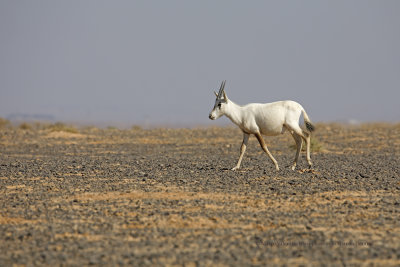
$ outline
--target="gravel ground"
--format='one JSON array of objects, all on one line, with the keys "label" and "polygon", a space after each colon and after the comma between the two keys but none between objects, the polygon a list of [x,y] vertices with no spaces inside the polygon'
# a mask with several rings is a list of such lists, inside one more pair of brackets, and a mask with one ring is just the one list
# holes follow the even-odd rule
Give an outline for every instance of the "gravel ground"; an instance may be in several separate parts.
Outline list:
[{"label": "gravel ground", "polygon": [[376,124],[349,126],[330,124],[318,124],[314,136],[313,169],[308,169],[303,151],[296,171],[291,171],[289,167],[294,157],[293,141],[288,133],[277,137],[265,137],[266,143],[282,169],[278,172],[261,150],[255,138],[251,137],[240,171],[230,171],[238,159],[242,135],[236,128],[160,129],[143,130],[137,127],[131,130],[85,128],[76,132],[44,130],[0,129],[0,266],[66,265],[71,266],[94,265],[165,265],[204,266],[299,265],[335,265],[400,266],[400,125]]}]

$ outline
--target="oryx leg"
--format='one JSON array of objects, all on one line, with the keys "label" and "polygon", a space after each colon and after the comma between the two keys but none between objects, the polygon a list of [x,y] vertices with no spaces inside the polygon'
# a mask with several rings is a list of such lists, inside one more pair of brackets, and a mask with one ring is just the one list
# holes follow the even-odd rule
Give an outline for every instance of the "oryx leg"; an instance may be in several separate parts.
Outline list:
[{"label": "oryx leg", "polygon": [[310,168],[312,167],[312,163],[310,155],[310,151],[311,139],[311,135],[309,133],[305,132],[306,149],[306,153],[307,161],[309,165],[309,169]]},{"label": "oryx leg", "polygon": [[278,169],[279,171],[279,167],[277,162],[270,152],[269,151],[266,145],[262,136],[260,135],[262,134],[256,133],[255,135],[260,144],[261,147],[264,151],[269,157],[274,164],[277,171]]},{"label": "oryx leg", "polygon": [[310,168],[311,168],[312,164],[310,156],[310,151],[311,137],[310,133],[307,132],[302,130],[298,124],[299,123],[296,122],[292,123],[286,124],[286,127],[291,131],[292,131],[303,139],[306,143],[306,158]]},{"label": "oryx leg", "polygon": [[302,146],[302,137],[297,134],[293,131],[290,131],[290,132],[292,136],[295,141],[296,145],[296,153],[294,161],[292,166],[291,169],[294,170],[297,164],[301,150]]},{"label": "oryx leg", "polygon": [[247,145],[249,138],[250,135],[249,134],[244,132],[243,135],[243,141],[240,150],[240,155],[237,164],[232,170],[236,170],[240,168],[241,162],[244,154],[246,150]]}]

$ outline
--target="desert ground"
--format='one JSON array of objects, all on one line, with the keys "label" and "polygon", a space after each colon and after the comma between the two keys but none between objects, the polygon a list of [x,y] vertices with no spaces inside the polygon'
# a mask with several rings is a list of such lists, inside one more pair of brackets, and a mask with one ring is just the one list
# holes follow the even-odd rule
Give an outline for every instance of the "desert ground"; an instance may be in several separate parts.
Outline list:
[{"label": "desert ground", "polygon": [[98,266],[132,265],[141,266],[254,266],[258,265],[295,266],[301,265],[400,266],[400,124],[379,123],[356,125],[327,124],[319,123],[313,136],[312,169],[308,168],[303,151],[296,171],[289,170],[295,154],[293,141],[289,133],[274,137],[264,137],[269,149],[279,163],[281,170],[277,170],[260,148],[255,137],[251,137],[240,171],[231,171],[237,162],[242,136],[240,130],[232,127],[203,127],[188,129],[174,129],[164,128],[144,129],[137,127],[128,130],[88,127],[73,128],[62,125],[43,127],[37,125],[3,126],[0,130],[0,266]]}]

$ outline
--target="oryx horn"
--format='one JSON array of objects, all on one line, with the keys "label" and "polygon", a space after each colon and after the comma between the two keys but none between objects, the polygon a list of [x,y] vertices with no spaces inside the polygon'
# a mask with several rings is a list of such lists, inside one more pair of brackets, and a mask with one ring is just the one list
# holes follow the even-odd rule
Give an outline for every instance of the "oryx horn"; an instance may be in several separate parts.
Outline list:
[{"label": "oryx horn", "polygon": [[226,80],[224,80],[221,84],[219,91],[219,93],[218,94],[214,93],[217,95],[217,99],[221,99],[221,96],[225,86]]}]

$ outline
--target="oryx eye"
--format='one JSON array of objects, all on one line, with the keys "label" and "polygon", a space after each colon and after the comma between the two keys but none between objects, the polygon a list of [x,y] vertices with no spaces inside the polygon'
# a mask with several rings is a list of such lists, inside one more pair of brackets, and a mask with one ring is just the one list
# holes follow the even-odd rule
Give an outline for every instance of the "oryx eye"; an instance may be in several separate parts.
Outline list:
[{"label": "oryx eye", "polygon": [[221,105],[223,104],[219,103],[218,104],[218,108],[221,108]]}]

